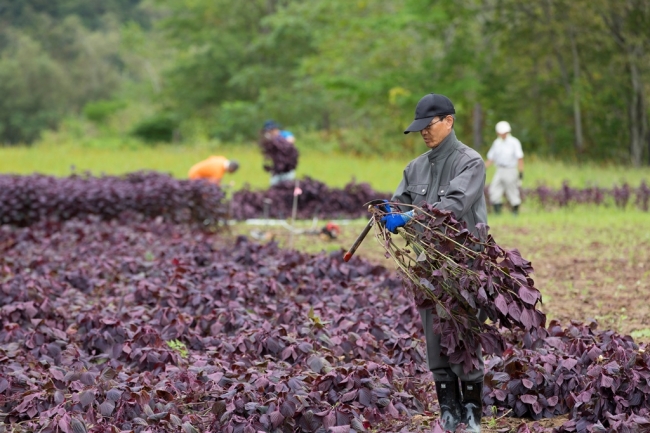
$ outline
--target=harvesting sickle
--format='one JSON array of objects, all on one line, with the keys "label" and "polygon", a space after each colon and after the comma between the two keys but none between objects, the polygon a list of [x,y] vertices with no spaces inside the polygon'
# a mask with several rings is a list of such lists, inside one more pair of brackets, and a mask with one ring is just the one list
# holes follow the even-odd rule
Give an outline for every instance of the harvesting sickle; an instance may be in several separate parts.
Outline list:
[{"label": "harvesting sickle", "polygon": [[[350,248],[344,255],[344,261],[348,262],[352,257],[367,235],[374,224],[374,217],[370,218],[370,219],[361,233]],[[372,212],[375,206],[380,206],[388,201],[380,199],[376,199],[368,202],[363,207],[367,207],[369,212]]]}]

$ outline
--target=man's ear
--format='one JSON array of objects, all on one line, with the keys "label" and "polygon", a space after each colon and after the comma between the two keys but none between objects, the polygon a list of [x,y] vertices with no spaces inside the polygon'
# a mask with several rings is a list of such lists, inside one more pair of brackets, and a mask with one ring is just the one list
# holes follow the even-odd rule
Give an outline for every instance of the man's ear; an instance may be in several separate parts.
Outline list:
[{"label": "man's ear", "polygon": [[453,128],[453,117],[446,115],[444,119],[445,126],[449,127],[450,129]]}]

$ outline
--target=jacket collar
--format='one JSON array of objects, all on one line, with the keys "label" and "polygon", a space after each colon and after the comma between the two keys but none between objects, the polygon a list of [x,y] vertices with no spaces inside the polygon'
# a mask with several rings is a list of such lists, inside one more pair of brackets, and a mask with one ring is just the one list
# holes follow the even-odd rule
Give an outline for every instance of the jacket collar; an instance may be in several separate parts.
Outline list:
[{"label": "jacket collar", "polygon": [[448,136],[444,138],[442,142],[436,147],[430,150],[427,154],[428,159],[432,162],[447,158],[452,152],[456,148],[456,144],[458,141],[455,134],[455,131],[452,129]]}]

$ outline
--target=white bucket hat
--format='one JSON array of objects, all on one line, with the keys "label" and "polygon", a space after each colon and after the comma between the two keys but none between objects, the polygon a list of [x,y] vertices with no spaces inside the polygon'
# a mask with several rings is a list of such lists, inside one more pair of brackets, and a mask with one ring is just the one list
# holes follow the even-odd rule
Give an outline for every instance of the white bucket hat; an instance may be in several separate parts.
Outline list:
[{"label": "white bucket hat", "polygon": [[496,125],[495,129],[498,134],[505,134],[511,132],[511,128],[509,123],[506,121],[501,121],[496,124]]}]

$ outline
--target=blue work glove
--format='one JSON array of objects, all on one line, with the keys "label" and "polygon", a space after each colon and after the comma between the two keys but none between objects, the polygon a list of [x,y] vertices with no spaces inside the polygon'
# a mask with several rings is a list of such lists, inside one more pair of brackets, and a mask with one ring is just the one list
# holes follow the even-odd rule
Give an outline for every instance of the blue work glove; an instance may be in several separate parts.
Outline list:
[{"label": "blue work glove", "polygon": [[414,214],[413,210],[403,213],[391,213],[385,216],[380,220],[391,233],[397,233],[397,228],[402,227],[410,220],[411,220]]},{"label": "blue work glove", "polygon": [[379,204],[374,207],[376,207],[381,211],[385,213],[391,213],[392,211],[388,200],[384,199],[382,204]]}]

